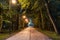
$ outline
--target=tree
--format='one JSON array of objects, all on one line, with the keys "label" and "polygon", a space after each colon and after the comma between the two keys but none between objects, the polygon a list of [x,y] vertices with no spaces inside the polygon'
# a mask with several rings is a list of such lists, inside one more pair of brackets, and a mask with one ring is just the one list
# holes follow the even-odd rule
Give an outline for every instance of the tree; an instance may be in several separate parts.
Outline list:
[{"label": "tree", "polygon": [[48,8],[48,2],[49,1],[45,0],[45,4],[47,12],[48,15],[51,21],[51,22],[53,25],[55,32],[58,33],[56,27],[55,23],[53,21]]},{"label": "tree", "polygon": [[1,3],[0,4],[0,33],[2,28],[2,24],[3,18],[2,17],[3,11],[3,7]]}]

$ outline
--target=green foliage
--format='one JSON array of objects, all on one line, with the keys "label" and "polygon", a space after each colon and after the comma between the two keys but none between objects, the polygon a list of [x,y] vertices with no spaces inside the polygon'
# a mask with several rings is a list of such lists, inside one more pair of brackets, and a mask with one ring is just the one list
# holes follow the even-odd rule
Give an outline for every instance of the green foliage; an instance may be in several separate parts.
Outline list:
[{"label": "green foliage", "polygon": [[30,2],[27,0],[19,0],[19,2],[21,5],[22,9],[23,9],[29,6]]},{"label": "green foliage", "polygon": [[9,36],[9,33],[4,33],[6,34],[3,33],[1,34],[0,35],[0,40],[3,40]]},{"label": "green foliage", "polygon": [[[21,4],[21,5],[18,5],[19,7],[15,7],[13,8],[11,7],[11,9],[9,9],[8,0],[6,0],[6,4],[5,5],[3,3],[0,3],[0,8],[1,10],[0,11],[2,13],[2,16],[3,16],[3,21],[5,21],[6,23],[12,23],[10,25],[12,24],[12,25],[15,25],[16,23],[19,24],[17,23],[17,20],[20,17],[17,15],[19,12],[20,11],[20,6],[23,11],[22,13],[24,13],[25,12],[26,15],[27,15],[28,18],[32,18],[33,21],[35,25],[38,26],[38,25],[42,25],[42,22],[41,21],[42,21],[43,18],[43,22],[44,22],[44,27],[48,29],[48,27],[50,28],[50,25],[53,25],[50,22],[49,18],[48,18],[48,15],[46,13],[48,12],[46,12],[45,3],[43,0],[18,0],[19,1],[19,4]],[[55,14],[58,13],[58,16],[60,13],[59,10],[56,10],[59,9],[60,2],[54,0],[48,0],[51,5],[50,6],[49,8],[51,9],[51,11],[55,11],[55,13],[52,13],[52,14]],[[18,12],[17,11],[19,9],[19,11]],[[15,10],[14,8],[16,8]],[[40,28],[41,26],[39,26]],[[2,10],[4,10],[2,11]],[[41,14],[43,14],[41,15]],[[41,17],[41,16],[43,16]],[[42,18],[42,17],[44,17]],[[41,22],[39,23],[39,22]],[[17,6],[17,5],[16,5]],[[22,14],[23,15],[23,14]],[[58,20],[58,19],[57,19]],[[48,24],[49,24],[49,25]],[[48,26],[47,26],[48,25]],[[51,28],[52,28],[52,27]]]}]

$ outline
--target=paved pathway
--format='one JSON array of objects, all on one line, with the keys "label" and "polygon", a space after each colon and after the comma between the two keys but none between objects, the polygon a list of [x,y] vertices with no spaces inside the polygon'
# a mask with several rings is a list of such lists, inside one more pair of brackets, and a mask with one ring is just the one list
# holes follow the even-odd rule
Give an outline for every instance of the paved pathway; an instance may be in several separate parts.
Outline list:
[{"label": "paved pathway", "polygon": [[51,39],[45,35],[40,32],[38,32],[35,28],[29,27],[27,28],[22,31],[21,31],[15,35],[5,40],[53,40]]}]

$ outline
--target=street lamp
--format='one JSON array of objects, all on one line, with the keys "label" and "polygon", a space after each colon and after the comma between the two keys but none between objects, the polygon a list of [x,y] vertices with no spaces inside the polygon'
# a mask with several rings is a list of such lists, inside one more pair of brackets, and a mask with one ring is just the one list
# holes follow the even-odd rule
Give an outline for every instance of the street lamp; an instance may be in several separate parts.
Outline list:
[{"label": "street lamp", "polygon": [[17,0],[9,0],[9,10],[10,10],[12,5],[16,5],[17,4]]},{"label": "street lamp", "polygon": [[22,16],[23,20],[23,29],[24,27],[25,22],[24,24],[26,17],[25,15],[24,15]]},{"label": "street lamp", "polygon": [[18,14],[19,13],[21,13],[20,10],[21,10],[21,6],[18,0],[11,0],[10,2],[12,6],[12,10],[13,9],[17,10],[15,11],[18,12],[17,14],[18,17],[17,18],[18,21],[16,22],[18,22],[17,25],[20,29],[21,23],[21,19],[20,21],[21,16],[20,18],[21,14]]},{"label": "street lamp", "polygon": [[23,20],[23,26],[24,28],[24,23],[28,23],[28,18],[24,15],[22,16]]},{"label": "street lamp", "polygon": [[26,17],[25,21],[27,24],[29,22],[27,18]]},{"label": "street lamp", "polygon": [[28,23],[28,19],[24,14],[22,17],[26,23]]},{"label": "street lamp", "polygon": [[[17,0],[9,0],[9,11],[10,13],[12,9],[12,5],[13,6],[17,4]],[[11,27],[12,25],[11,30],[12,32],[13,30],[13,24],[14,26],[13,22],[12,17],[10,17],[11,23]]]},{"label": "street lamp", "polygon": [[17,3],[16,0],[11,0],[12,5],[13,4],[16,4]]},{"label": "street lamp", "polygon": [[25,19],[26,17],[27,16],[23,15],[22,18]]}]

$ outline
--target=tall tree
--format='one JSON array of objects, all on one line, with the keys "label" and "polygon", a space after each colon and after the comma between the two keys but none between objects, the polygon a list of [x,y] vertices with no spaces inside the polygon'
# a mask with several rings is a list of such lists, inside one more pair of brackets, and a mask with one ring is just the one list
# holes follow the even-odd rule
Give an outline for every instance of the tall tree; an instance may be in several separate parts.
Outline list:
[{"label": "tall tree", "polygon": [[51,22],[53,25],[55,32],[58,33],[56,27],[55,23],[53,22],[55,21],[53,21],[48,8],[48,0],[43,0],[45,1],[45,5],[46,7],[47,13],[51,21]]},{"label": "tall tree", "polygon": [[0,31],[1,33],[2,25],[2,19],[3,21],[2,17],[3,11],[3,7],[1,3],[0,4]]}]

